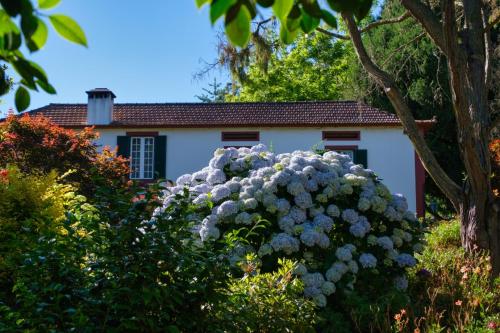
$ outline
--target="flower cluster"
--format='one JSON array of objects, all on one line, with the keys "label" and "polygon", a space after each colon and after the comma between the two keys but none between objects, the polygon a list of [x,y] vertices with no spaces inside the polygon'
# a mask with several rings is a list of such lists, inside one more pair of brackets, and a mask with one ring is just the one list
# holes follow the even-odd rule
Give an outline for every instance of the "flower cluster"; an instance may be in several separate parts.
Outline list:
[{"label": "flower cluster", "polygon": [[301,263],[295,271],[305,284],[305,296],[311,298],[320,306],[326,306],[329,297],[339,290],[352,290],[361,276],[381,275],[394,281],[394,287],[405,289],[405,269],[415,265],[414,252],[422,247],[419,241],[421,236],[419,223],[414,214],[409,212],[406,200],[400,195],[394,195],[379,181],[374,172],[352,162],[349,156],[331,152],[320,155],[311,152],[299,151],[277,155],[271,152],[262,144],[249,148],[218,149],[206,168],[192,174],[183,175],[166,191],[163,210],[174,203],[179,196],[187,195],[189,200],[194,204],[200,218],[195,229],[196,234],[203,242],[217,240],[232,230],[244,227],[250,228],[261,220],[270,221],[265,230],[257,229],[263,235],[249,247],[264,261],[273,260],[280,256],[293,258]]}]

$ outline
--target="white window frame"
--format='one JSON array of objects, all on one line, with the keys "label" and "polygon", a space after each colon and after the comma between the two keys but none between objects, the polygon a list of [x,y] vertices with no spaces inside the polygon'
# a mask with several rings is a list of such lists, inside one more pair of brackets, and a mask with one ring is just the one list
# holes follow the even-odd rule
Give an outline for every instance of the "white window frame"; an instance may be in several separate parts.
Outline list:
[{"label": "white window frame", "polygon": [[[155,137],[151,136],[146,136],[142,137],[136,136],[130,137],[130,166],[131,170],[130,175],[130,179],[154,179],[154,168],[155,162],[154,158],[155,152]],[[146,178],[145,174],[146,172],[145,167],[146,143],[147,139],[152,139],[151,162],[151,176]],[[134,140],[139,140],[140,147],[139,148],[139,168],[138,172],[133,170],[132,166],[134,162]],[[139,174],[136,176],[137,172]]]}]

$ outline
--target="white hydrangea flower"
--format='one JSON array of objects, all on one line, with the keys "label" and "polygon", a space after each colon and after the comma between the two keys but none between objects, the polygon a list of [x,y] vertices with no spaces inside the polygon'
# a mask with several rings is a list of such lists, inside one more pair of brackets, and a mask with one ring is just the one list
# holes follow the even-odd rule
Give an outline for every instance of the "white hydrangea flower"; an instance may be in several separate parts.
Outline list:
[{"label": "white hydrangea flower", "polygon": [[324,295],[328,296],[336,292],[336,287],[334,283],[329,281],[325,281],[322,285],[321,287],[321,291]]},{"label": "white hydrangea flower", "polygon": [[357,208],[361,211],[368,211],[366,210],[370,209],[371,204],[369,199],[362,197],[361,197],[358,202],[358,204]]},{"label": "white hydrangea flower", "polygon": [[266,243],[267,244],[262,244],[258,251],[258,256],[262,258],[263,257],[267,255],[268,255],[272,254],[273,250],[273,249],[271,245]]},{"label": "white hydrangea flower", "polygon": [[304,296],[307,298],[312,298],[321,294],[322,293],[320,288],[316,287],[309,286],[304,288]]},{"label": "white hydrangea flower", "polygon": [[391,238],[387,236],[382,236],[377,239],[377,244],[386,250],[392,250],[394,246],[393,242]]},{"label": "white hydrangea flower", "polygon": [[349,269],[349,271],[353,273],[353,274],[357,274],[359,269],[359,267],[356,261],[352,260],[350,261],[349,261],[347,265]]},{"label": "white hydrangea flower", "polygon": [[333,282],[337,282],[341,280],[343,275],[347,273],[349,270],[348,266],[345,263],[341,262],[335,262],[326,272],[325,276],[327,280]]},{"label": "white hydrangea flower", "polygon": [[324,276],[320,273],[318,272],[314,272],[316,273],[308,273],[303,275],[301,279],[306,287],[310,287],[321,288],[321,287],[325,281],[325,280]]},{"label": "white hydrangea flower", "polygon": [[226,176],[224,172],[222,170],[218,169],[212,169],[214,170],[210,170],[206,180],[209,185],[214,185],[224,183],[226,180]]},{"label": "white hydrangea flower", "polygon": [[396,289],[404,291],[405,290],[408,288],[408,281],[406,277],[404,276],[397,276],[394,280],[394,285]]},{"label": "white hydrangea flower", "polygon": [[332,204],[328,206],[326,211],[329,216],[334,217],[339,217],[340,215],[340,211],[338,207],[336,205]]},{"label": "white hydrangea flower", "polygon": [[208,195],[204,193],[201,194],[197,196],[197,197],[193,199],[193,203],[197,205],[204,206],[206,206],[209,199]]},{"label": "white hydrangea flower", "polygon": [[284,198],[279,198],[281,199],[277,199],[275,204],[276,204],[277,209],[280,214],[287,214],[289,211],[291,207],[291,206],[288,200]]},{"label": "white hydrangea flower", "polygon": [[236,224],[251,225],[252,223],[252,215],[246,212],[241,212],[236,216],[235,221]]},{"label": "white hydrangea flower", "polygon": [[325,208],[322,206],[316,206],[309,208],[309,215],[310,217],[314,217],[318,215],[323,214],[325,212]]},{"label": "white hydrangea flower", "polygon": [[278,224],[280,228],[280,229],[289,234],[291,234],[294,232],[295,222],[289,215],[283,217],[278,220]]},{"label": "white hydrangea flower", "polygon": [[305,192],[304,186],[299,182],[296,181],[292,182],[287,185],[287,192],[294,196]]},{"label": "white hydrangea flower", "polygon": [[398,255],[395,260],[397,262],[400,267],[412,267],[416,265],[416,259],[411,255],[406,253],[402,253]]},{"label": "white hydrangea flower", "polygon": [[287,254],[291,254],[298,251],[300,246],[300,242],[295,238],[285,233],[281,233],[274,236],[271,241],[271,245],[276,252],[282,251],[286,253]]},{"label": "white hydrangea flower", "polygon": [[288,215],[294,220],[296,224],[299,224],[304,222],[307,220],[307,216],[306,211],[296,206],[293,206],[290,210]]},{"label": "white hydrangea flower", "polygon": [[[164,191],[163,206],[155,210],[154,217],[171,212],[168,207],[174,205],[180,200],[190,200],[194,205],[195,211],[190,218],[195,224],[191,231],[200,237],[194,241],[202,242],[221,238],[220,223],[224,223],[224,232],[229,232],[243,226],[250,226],[264,218],[270,223],[262,234],[257,230],[261,239],[256,241],[252,240],[252,247],[240,246],[229,255],[230,262],[234,264],[244,259],[246,253],[250,251],[267,260],[274,258],[273,251],[304,262],[295,268],[294,273],[302,278],[306,286],[304,294],[321,306],[325,306],[328,297],[340,286],[346,290],[353,289],[358,274],[366,274],[358,268],[376,268],[379,261],[387,271],[378,270],[395,281],[395,285],[404,287],[404,270],[416,263],[412,252],[422,250],[422,245],[419,241],[419,230],[415,215],[408,211],[407,201],[399,194],[392,195],[372,171],[352,163],[349,156],[328,152],[321,156],[312,152],[297,151],[290,153],[274,155],[263,144],[252,148],[217,149],[207,167],[190,175],[178,177],[176,186],[169,187]],[[333,251],[337,259],[326,272],[321,271],[323,257],[320,250]],[[400,254],[397,249],[413,242],[413,250]],[[352,244],[338,244],[351,239],[358,245],[358,249]],[[373,249],[373,253],[367,253],[367,247],[381,246]],[[373,221],[373,235],[371,224],[362,212]],[[333,224],[340,217],[345,223]],[[335,285],[345,276],[349,277],[342,283]],[[208,207],[212,207],[211,213],[207,213]]]},{"label": "white hydrangea flower", "polygon": [[210,193],[211,193],[211,197],[214,202],[218,202],[225,198],[229,197],[231,195],[231,191],[230,188],[224,185],[217,185],[215,186],[214,186]]},{"label": "white hydrangea flower", "polygon": [[327,300],[325,296],[326,295],[320,294],[315,296],[312,299],[315,304],[319,307],[325,307],[327,304]]},{"label": "white hydrangea flower", "polygon": [[351,260],[352,258],[352,254],[350,249],[343,247],[338,247],[335,253],[336,256],[339,260],[347,262]]},{"label": "white hydrangea flower", "polygon": [[355,210],[351,209],[347,209],[342,212],[342,219],[347,222],[351,224],[356,224],[354,223],[358,222],[359,216],[357,212]]},{"label": "white hydrangea flower", "polygon": [[178,185],[190,185],[192,176],[191,174],[184,174],[177,178],[176,183]]},{"label": "white hydrangea flower", "polygon": [[310,194],[306,192],[302,192],[295,196],[294,199],[295,204],[300,208],[305,209],[309,208],[313,206],[313,202],[312,198]]},{"label": "white hydrangea flower", "polygon": [[371,203],[371,206],[373,211],[379,213],[383,213],[385,210],[387,206],[387,202],[379,196],[374,196],[370,199]]},{"label": "white hydrangea flower", "polygon": [[313,222],[314,227],[318,227],[325,232],[329,232],[332,230],[334,222],[332,218],[323,214],[319,214],[314,217]]},{"label": "white hydrangea flower", "polygon": [[377,264],[377,260],[375,256],[369,253],[364,253],[359,257],[359,261],[362,267],[365,268],[375,268]]},{"label": "white hydrangea flower", "polygon": [[308,273],[307,267],[303,264],[302,263],[298,263],[295,267],[293,271],[294,274],[300,276],[304,275]]}]

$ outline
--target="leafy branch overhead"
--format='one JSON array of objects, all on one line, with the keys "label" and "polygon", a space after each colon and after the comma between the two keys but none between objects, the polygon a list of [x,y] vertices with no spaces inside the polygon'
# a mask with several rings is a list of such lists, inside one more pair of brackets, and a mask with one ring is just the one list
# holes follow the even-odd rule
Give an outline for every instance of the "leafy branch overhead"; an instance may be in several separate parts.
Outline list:
[{"label": "leafy branch overhead", "polygon": [[[29,90],[36,91],[40,89],[50,94],[55,94],[56,90],[49,82],[47,75],[39,65],[25,57],[21,49],[23,45],[32,53],[39,51],[45,46],[48,38],[48,22],[60,36],[74,43],[87,47],[87,40],[81,27],[71,18],[62,14],[47,14],[45,11],[54,9],[61,0],[39,0],[36,7],[31,0],[0,0],[0,63],[4,66],[0,66],[0,96],[5,95],[16,85],[15,103],[18,111],[22,111],[28,108],[30,103],[30,97]],[[9,67],[13,68],[20,80],[16,83],[6,72]]]},{"label": "leafy branch overhead", "polygon": [[287,44],[291,43],[297,36],[300,31],[308,33],[318,28],[322,20],[331,27],[337,29],[337,21],[333,12],[348,12],[353,14],[359,20],[363,19],[369,12],[373,4],[373,0],[327,0],[329,8],[322,8],[317,0],[259,0],[255,1],[243,0],[196,0],[197,7],[201,7],[208,4],[210,5],[210,18],[213,25],[220,17],[224,17],[224,24],[227,36],[232,43],[237,46],[242,47],[246,46],[250,40],[251,34],[251,20],[257,16],[258,9],[257,4],[263,8],[270,8],[275,16],[280,22],[280,37],[283,42]]}]

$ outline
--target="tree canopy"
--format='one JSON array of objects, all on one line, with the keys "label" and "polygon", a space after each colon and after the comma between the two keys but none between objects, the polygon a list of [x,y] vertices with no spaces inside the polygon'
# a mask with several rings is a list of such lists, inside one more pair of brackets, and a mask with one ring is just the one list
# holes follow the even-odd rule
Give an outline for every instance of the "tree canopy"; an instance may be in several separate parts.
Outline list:
[{"label": "tree canopy", "polygon": [[[431,2],[419,0],[400,0],[405,12],[401,16],[376,20],[367,24],[362,20],[369,12],[373,4],[371,0],[329,0],[325,2],[317,0],[259,0],[255,2],[240,0],[197,0],[198,7],[210,3],[210,16],[212,23],[223,17],[227,38],[236,46],[245,47],[251,39],[251,21],[264,8],[271,7],[273,15],[280,21],[280,39],[286,43],[291,43],[301,31],[307,33],[317,30],[336,38],[351,41],[357,56],[364,69],[377,85],[383,90],[399,118],[406,133],[412,142],[425,168],[440,189],[447,197],[460,217],[463,247],[471,251],[478,248],[488,249],[491,254],[494,275],[500,274],[500,205],[492,190],[492,163],[488,144],[492,134],[499,127],[500,119],[498,110],[490,108],[489,97],[491,91],[494,59],[494,46],[492,42],[492,32],[500,20],[500,10],[496,1],[482,1],[472,0]],[[371,30],[385,25],[403,22],[408,19],[417,24],[446,61],[453,115],[455,120],[460,156],[464,166],[465,181],[456,181],[441,165],[417,125],[412,107],[396,75],[388,71],[367,48],[363,35]],[[411,98],[425,98],[427,93],[422,86],[423,81],[412,79],[408,92]],[[332,13],[337,13],[345,25],[345,34],[325,29],[319,26],[322,20],[335,30],[337,23]],[[384,39],[376,42],[386,47]]]}]

